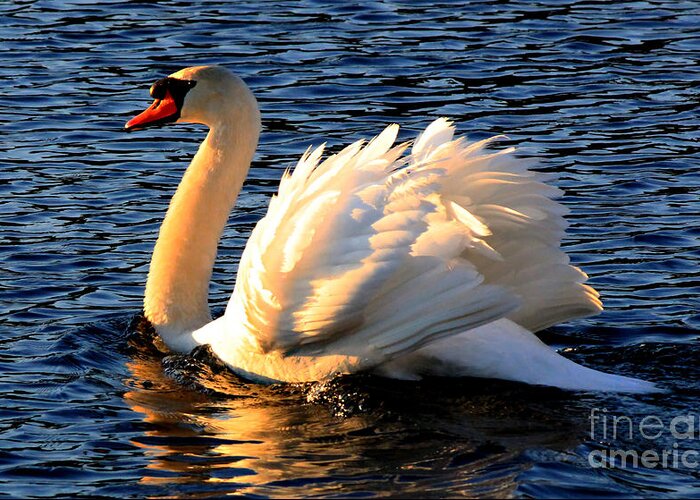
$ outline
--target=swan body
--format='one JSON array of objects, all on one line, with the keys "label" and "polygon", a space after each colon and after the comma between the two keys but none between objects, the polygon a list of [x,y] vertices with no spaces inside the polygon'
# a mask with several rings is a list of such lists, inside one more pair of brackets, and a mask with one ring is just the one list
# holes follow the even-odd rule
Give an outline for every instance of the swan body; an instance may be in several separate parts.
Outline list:
[{"label": "swan body", "polygon": [[184,69],[153,85],[154,105],[127,123],[127,130],[176,121],[207,124],[209,132],[185,174],[171,202],[154,249],[144,299],[144,312],[169,348],[183,353],[205,343],[235,372],[259,382],[297,382],[321,380],[339,373],[370,371],[393,378],[417,379],[425,375],[490,377],[569,389],[644,392],[656,390],[653,383],[592,370],[565,359],[531,333],[566,320],[600,313],[602,306],[596,291],[584,283],[587,276],[571,264],[559,246],[566,227],[564,207],[554,200],[562,193],[545,183],[546,175],[529,170],[527,162],[513,157],[511,148],[489,153],[483,149],[498,137],[472,143],[453,138],[454,126],[444,118],[437,119],[411,144],[395,144],[399,126],[391,125],[369,142],[358,141],[322,161],[324,146],[307,150],[292,173],[286,172],[264,218],[255,226],[241,258],[235,288],[223,316],[213,321],[206,300],[219,239],[252,161],[261,128],[256,99],[242,80],[220,66],[203,66]]}]

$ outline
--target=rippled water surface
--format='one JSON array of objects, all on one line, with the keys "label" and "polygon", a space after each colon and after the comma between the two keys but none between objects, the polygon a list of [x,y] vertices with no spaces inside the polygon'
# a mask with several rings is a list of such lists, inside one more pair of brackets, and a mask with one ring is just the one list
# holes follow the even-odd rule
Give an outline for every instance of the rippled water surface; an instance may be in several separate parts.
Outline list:
[{"label": "rippled water surface", "polygon": [[[514,1],[456,2],[222,2],[10,1],[0,2],[0,163],[0,318],[0,496],[207,497],[237,494],[268,496],[337,496],[700,497],[698,463],[671,463],[664,467],[592,467],[591,454],[618,450],[699,452],[699,439],[662,433],[656,437],[591,434],[592,410],[640,420],[654,414],[666,425],[676,416],[693,414],[700,401],[699,164],[698,67],[700,10],[697,2]],[[438,115],[450,116],[473,140],[503,132],[525,153],[542,157],[540,169],[559,173],[572,224],[566,246],[604,298],[607,310],[598,317],[569,323],[543,333],[543,339],[590,366],[658,381],[672,392],[654,396],[578,394],[476,380],[394,382],[366,376],[343,378],[321,385],[257,386],[235,378],[202,351],[189,356],[164,355],[138,315],[151,250],[168,200],[205,130],[189,125],[124,134],[122,124],[147,104],[150,83],[184,66],[218,62],[236,71],[251,85],[261,104],[264,129],[255,163],[224,237],[212,287],[212,305],[220,312],[233,285],[238,258],[253,225],[262,215],[282,173],[309,144],[328,140],[332,148],[378,132],[384,123],[398,122],[406,139]]]}]

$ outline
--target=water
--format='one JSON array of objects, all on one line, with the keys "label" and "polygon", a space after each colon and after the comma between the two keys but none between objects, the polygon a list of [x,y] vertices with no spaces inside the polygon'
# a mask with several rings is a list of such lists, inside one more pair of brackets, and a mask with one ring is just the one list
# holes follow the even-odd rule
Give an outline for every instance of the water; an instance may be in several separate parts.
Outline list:
[{"label": "water", "polygon": [[[97,2],[6,1],[0,4],[0,119],[1,321],[0,360],[0,496],[209,497],[233,493],[260,496],[339,496],[700,497],[697,461],[663,466],[594,468],[591,459],[616,450],[699,453],[698,437],[672,435],[671,419],[692,415],[700,401],[699,199],[698,36],[699,10],[696,2],[490,1],[469,3],[363,2],[360,7],[330,2]],[[124,135],[122,124],[150,101],[146,90],[153,81],[187,65],[223,63],[246,79],[262,104],[264,130],[255,164],[226,232],[214,278],[212,304],[220,313],[233,285],[238,258],[255,221],[261,217],[283,171],[312,142],[337,146],[377,133],[385,123],[398,122],[406,139],[437,116],[449,115],[472,140],[503,132],[526,154],[538,154],[544,171],[558,172],[572,214],[567,249],[605,299],[606,311],[599,317],[564,324],[541,335],[576,360],[598,368],[657,381],[672,392],[654,396],[578,394],[483,380],[395,382],[364,376],[344,378],[323,384],[266,387],[249,384],[224,371],[204,351],[192,356],[165,356],[138,315],[151,248],[169,198],[204,132],[200,126],[181,126]],[[611,436],[590,416],[627,416],[636,429]],[[648,440],[638,429],[646,416],[658,416],[664,431]]]}]

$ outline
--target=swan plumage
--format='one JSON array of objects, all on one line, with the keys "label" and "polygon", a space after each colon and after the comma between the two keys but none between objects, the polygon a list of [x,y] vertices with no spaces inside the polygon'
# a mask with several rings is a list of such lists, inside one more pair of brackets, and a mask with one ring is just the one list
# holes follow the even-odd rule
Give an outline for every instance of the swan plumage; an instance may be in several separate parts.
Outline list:
[{"label": "swan plumage", "polygon": [[306,150],[293,170],[285,172],[265,217],[257,223],[241,257],[234,291],[223,316],[212,321],[206,301],[218,240],[244,180],[257,145],[261,121],[254,97],[242,80],[220,66],[204,66],[179,71],[153,86],[154,105],[126,125],[130,129],[173,121],[203,123],[211,128],[172,200],[156,244],[145,295],[144,312],[169,347],[182,352],[205,343],[233,370],[253,380],[295,382],[319,380],[341,373],[370,371],[394,378],[415,379],[426,375],[491,377],[572,389],[644,392],[655,389],[651,383],[588,369],[557,354],[531,333],[566,320],[597,314],[602,308],[597,292],[585,283],[586,275],[570,263],[560,244],[566,228],[566,209],[555,200],[562,192],[546,183],[547,176],[513,155],[513,148],[486,150],[499,136],[472,143],[454,136],[455,126],[445,118],[437,118],[411,143],[396,144],[399,125],[390,125],[369,142],[359,141],[323,159],[324,146]]}]

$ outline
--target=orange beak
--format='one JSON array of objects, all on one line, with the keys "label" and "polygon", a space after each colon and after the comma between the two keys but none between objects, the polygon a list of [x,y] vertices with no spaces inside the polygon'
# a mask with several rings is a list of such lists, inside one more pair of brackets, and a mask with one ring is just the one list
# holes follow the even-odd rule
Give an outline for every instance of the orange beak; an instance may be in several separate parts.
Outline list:
[{"label": "orange beak", "polygon": [[156,99],[150,107],[127,122],[125,126],[126,130],[164,123],[168,121],[175,121],[169,119],[179,114],[179,109],[170,92],[166,91],[164,99]]}]

